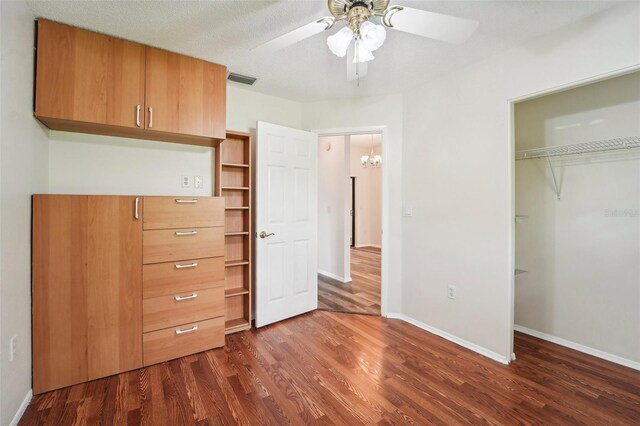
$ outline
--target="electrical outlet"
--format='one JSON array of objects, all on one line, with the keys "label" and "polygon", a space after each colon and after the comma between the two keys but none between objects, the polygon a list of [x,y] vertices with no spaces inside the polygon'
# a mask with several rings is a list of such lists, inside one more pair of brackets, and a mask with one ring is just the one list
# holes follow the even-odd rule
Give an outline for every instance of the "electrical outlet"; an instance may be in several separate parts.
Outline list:
[{"label": "electrical outlet", "polygon": [[203,187],[203,177],[201,176],[194,176],[194,188],[198,189],[202,189]]},{"label": "electrical outlet", "polygon": [[191,176],[189,175],[182,175],[181,180],[181,184],[182,188],[190,188],[191,186]]},{"label": "electrical outlet", "polygon": [[447,290],[447,297],[450,299],[456,299],[457,295],[457,290],[456,286],[452,285],[448,285]]},{"label": "electrical outlet", "polygon": [[12,361],[16,358],[18,347],[18,337],[19,336],[16,335],[12,336],[9,343],[10,347],[9,349],[10,361]]}]

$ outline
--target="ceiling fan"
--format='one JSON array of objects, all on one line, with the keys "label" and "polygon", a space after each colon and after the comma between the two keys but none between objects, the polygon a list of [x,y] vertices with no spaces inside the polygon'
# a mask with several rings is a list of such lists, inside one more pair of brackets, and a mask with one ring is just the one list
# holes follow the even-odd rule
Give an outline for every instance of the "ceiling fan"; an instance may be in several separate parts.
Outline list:
[{"label": "ceiling fan", "polygon": [[[337,22],[345,20],[345,27],[327,38],[327,45],[334,54],[340,57],[347,57],[347,75],[349,80],[358,79],[366,74],[367,63],[374,58],[373,52],[381,47],[386,38],[386,27],[425,37],[457,44],[464,43],[479,25],[477,21],[401,6],[389,6],[389,0],[328,0],[328,8],[333,16],[321,18],[265,43],[253,49],[254,52],[269,53],[285,48],[319,33],[332,29]],[[354,45],[353,49],[349,49],[352,41]],[[379,19],[381,24],[375,23]]]}]

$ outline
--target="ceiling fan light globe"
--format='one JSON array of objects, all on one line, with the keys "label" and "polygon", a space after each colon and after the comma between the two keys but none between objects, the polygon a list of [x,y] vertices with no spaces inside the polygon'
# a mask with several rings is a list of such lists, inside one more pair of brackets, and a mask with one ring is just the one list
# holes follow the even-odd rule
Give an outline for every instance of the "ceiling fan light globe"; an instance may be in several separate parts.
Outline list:
[{"label": "ceiling fan light globe", "polygon": [[365,43],[360,40],[356,40],[355,47],[355,52],[354,56],[353,63],[362,63],[370,61],[374,59],[374,55],[372,53],[367,47]]},{"label": "ceiling fan light globe", "polygon": [[329,48],[336,56],[340,57],[344,57],[353,38],[353,33],[350,28],[346,27],[332,35],[327,38],[327,44]]},{"label": "ceiling fan light globe", "polygon": [[372,52],[380,48],[384,42],[386,38],[386,31],[384,26],[375,24],[369,21],[363,22],[360,27],[360,35],[362,42],[367,46],[368,50]]}]

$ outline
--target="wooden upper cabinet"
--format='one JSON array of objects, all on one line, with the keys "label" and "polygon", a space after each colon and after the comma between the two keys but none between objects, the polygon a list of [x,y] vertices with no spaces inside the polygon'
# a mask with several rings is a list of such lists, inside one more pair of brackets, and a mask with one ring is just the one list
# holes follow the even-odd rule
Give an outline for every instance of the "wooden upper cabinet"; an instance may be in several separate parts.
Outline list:
[{"label": "wooden upper cabinet", "polygon": [[38,23],[35,116],[51,129],[211,146],[216,146],[225,138],[226,120],[226,67],[220,65],[54,22],[40,19]]},{"label": "wooden upper cabinet", "polygon": [[154,48],[147,47],[146,86],[147,128],[164,132],[224,139],[226,130],[226,67],[212,63]]},{"label": "wooden upper cabinet", "polygon": [[137,107],[140,106],[140,126],[144,124],[145,56],[145,46],[124,40],[41,19],[38,22],[38,36],[35,115],[40,118],[65,120],[134,128],[138,127],[137,118]]}]

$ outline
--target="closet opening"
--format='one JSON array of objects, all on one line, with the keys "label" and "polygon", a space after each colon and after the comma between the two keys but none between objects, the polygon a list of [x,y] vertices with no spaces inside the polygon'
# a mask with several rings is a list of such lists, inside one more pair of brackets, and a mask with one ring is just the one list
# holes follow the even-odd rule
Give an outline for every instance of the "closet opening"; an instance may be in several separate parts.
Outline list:
[{"label": "closet opening", "polygon": [[[514,349],[516,360],[519,347],[542,346],[548,341],[618,364],[640,370],[640,70],[513,104],[515,202]],[[620,368],[589,356],[585,362],[603,368]]]}]

